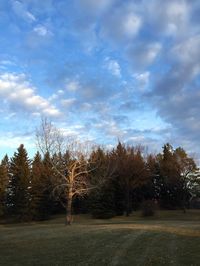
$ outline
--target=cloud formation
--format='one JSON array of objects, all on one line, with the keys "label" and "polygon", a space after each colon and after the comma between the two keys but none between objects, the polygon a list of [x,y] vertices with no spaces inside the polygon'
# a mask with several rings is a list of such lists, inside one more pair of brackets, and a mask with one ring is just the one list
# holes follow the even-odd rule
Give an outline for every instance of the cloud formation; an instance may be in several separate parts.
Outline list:
[{"label": "cloud formation", "polygon": [[58,109],[52,105],[45,99],[37,94],[35,88],[31,86],[29,82],[26,79],[25,75],[23,74],[18,75],[10,73],[4,73],[0,75],[0,97],[3,102],[9,105],[11,110],[24,112],[34,114],[40,114],[48,116],[58,116],[60,113]]},{"label": "cloud formation", "polygon": [[15,0],[13,0],[12,3],[12,7],[17,16],[18,16],[26,21],[31,23],[32,22],[36,21],[36,19],[34,15],[29,11],[28,11],[26,7],[22,2]]},{"label": "cloud formation", "polygon": [[104,67],[113,75],[117,77],[121,77],[121,69],[119,64],[116,60],[110,59],[108,56],[105,60],[105,65]]},{"label": "cloud formation", "polygon": [[131,6],[129,4],[128,6],[124,5],[125,6],[120,6],[120,7],[113,10],[106,15],[102,22],[101,33],[102,37],[110,40],[113,42],[117,42],[124,43],[131,40],[136,37],[140,30],[142,26],[142,21],[141,17],[137,14],[135,12]]},{"label": "cloud formation", "polygon": [[[61,0],[57,1],[51,0],[16,0],[10,1],[2,0],[0,4],[1,8],[0,25],[2,32],[2,36],[0,44],[0,97],[3,102],[1,116],[6,105],[10,106],[10,111],[7,115],[6,121],[12,120],[16,117],[18,112],[47,115],[55,118],[59,125],[60,121],[73,132],[77,132],[110,145],[116,141],[118,137],[133,144],[138,142],[147,143],[155,147],[162,147],[163,143],[168,141],[175,145],[183,145],[186,150],[199,152],[196,147],[200,145],[199,134],[200,127],[199,123],[200,101],[199,89],[200,83],[200,31],[199,24],[200,2],[196,0],[171,0],[167,1],[155,0],[144,1],[100,0],[81,0],[69,1]],[[31,77],[31,83],[27,78]]]},{"label": "cloud formation", "polygon": [[155,59],[156,59],[159,54],[161,50],[161,44],[157,42],[155,43],[138,43],[137,45],[131,46],[127,49],[127,57],[134,69],[144,69],[153,64]]}]

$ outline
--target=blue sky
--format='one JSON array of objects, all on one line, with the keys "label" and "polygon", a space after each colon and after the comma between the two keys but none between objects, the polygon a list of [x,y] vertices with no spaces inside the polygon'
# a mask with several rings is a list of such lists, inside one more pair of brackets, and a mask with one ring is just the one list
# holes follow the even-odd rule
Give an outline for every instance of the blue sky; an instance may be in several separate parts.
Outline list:
[{"label": "blue sky", "polygon": [[174,147],[181,146],[196,157],[200,158],[200,140],[199,136],[200,122],[200,1],[196,0],[134,0],[73,0],[0,0],[0,98],[1,102],[0,111],[0,152],[1,158],[6,152],[11,156],[20,143],[24,143],[31,156],[35,150],[35,129],[40,123],[41,116],[50,118],[66,135],[73,135],[83,140],[90,140],[110,147],[119,140],[135,145],[140,144],[149,146],[149,150],[159,152],[165,142],[170,142]]}]

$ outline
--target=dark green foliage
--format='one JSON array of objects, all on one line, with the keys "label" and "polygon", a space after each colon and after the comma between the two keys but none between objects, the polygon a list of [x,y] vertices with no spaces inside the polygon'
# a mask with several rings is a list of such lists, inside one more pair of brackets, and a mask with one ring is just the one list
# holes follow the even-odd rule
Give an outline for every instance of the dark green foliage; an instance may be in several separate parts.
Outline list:
[{"label": "dark green foliage", "polygon": [[92,192],[90,196],[91,198],[90,210],[92,215],[94,218],[103,219],[108,219],[113,217],[116,215],[115,210],[115,201],[113,188],[107,184],[105,184],[105,185],[96,190]]},{"label": "dark green foliage", "polygon": [[200,209],[200,197],[196,197],[192,198],[192,200],[190,202],[189,208],[190,207],[192,209]]},{"label": "dark green foliage", "polygon": [[155,204],[153,200],[145,200],[142,204],[141,210],[142,208],[142,214],[144,217],[149,216],[154,216],[155,214]]},{"label": "dark green foliage", "polygon": [[191,197],[191,192],[194,185],[194,181],[192,177],[196,169],[196,165],[193,159],[189,157],[186,153],[182,148],[177,148],[175,151],[172,146],[166,143],[163,148],[163,154],[158,156],[159,170],[159,175],[157,179],[157,185],[159,188],[159,195],[161,207],[171,209],[180,208],[185,209],[189,204],[189,200]]},{"label": "dark green foliage", "polygon": [[6,155],[1,162],[0,167],[0,217],[5,216],[6,208],[6,198],[8,190],[9,178],[9,160],[7,155]]},{"label": "dark green foliage", "polygon": [[[143,156],[142,147],[137,147],[127,146],[119,142],[117,146],[110,151],[105,150],[99,147],[91,153],[88,166],[89,175],[83,181],[91,185],[90,194],[76,195],[73,201],[73,213],[85,213],[90,212],[93,217],[105,219],[110,218],[116,215],[130,214],[132,210],[136,210],[142,207],[143,215],[147,216],[154,214],[154,206],[153,202],[158,202],[162,208],[171,209],[182,209],[184,210],[188,207],[195,207],[199,206],[200,190],[199,172],[196,167],[194,160],[188,156],[182,148],[178,148],[174,150],[172,146],[168,144],[164,145],[162,153],[154,156],[150,154],[147,158]],[[38,152],[31,163],[28,157],[27,153],[23,145],[20,146],[10,161],[6,155],[0,165],[0,217],[5,216],[19,221],[38,220],[48,219],[51,214],[64,213],[67,204],[66,191],[66,187],[62,185],[63,180],[62,177],[67,175],[70,157],[67,151],[63,156],[61,153],[55,154],[51,157],[47,152],[43,159]],[[58,185],[61,189],[55,190]],[[80,183],[75,183],[78,188]]]},{"label": "dark green foliage", "polygon": [[72,208],[73,214],[83,214],[88,213],[88,195],[83,196],[85,197],[75,197],[73,201],[73,205]]},{"label": "dark green foliage", "polygon": [[117,216],[120,216],[124,214],[125,209],[125,205],[124,192],[121,188],[120,184],[114,179],[113,178],[111,186],[113,187],[114,198],[115,204],[115,209],[114,209]]},{"label": "dark green foliage", "polygon": [[90,159],[92,162],[91,166],[94,170],[90,174],[89,178],[91,183],[94,188],[88,196],[87,202],[88,208],[94,218],[106,219],[112,217],[116,215],[115,194],[115,189],[113,183],[114,166],[111,154],[104,150],[100,147],[99,147],[91,153]]},{"label": "dark green foliage", "polygon": [[[112,155],[114,162],[113,164],[115,168],[115,173],[113,179],[115,179],[115,183],[118,183],[118,188],[120,187],[124,195],[123,200],[121,203],[121,207],[124,206],[124,211],[128,217],[132,210],[133,201],[132,194],[135,189],[141,187],[148,182],[150,177],[148,172],[146,163],[142,155],[142,148],[140,147],[125,146],[125,145],[119,142],[116,148],[112,150]],[[122,193],[119,193],[119,197],[120,195]]]},{"label": "dark green foliage", "polygon": [[21,144],[11,159],[10,168],[10,181],[8,189],[8,196],[7,207],[9,215],[13,217],[17,220],[20,221],[29,220],[31,219],[30,204],[31,197],[30,196],[30,161],[28,158],[28,156],[23,144]]},{"label": "dark green foliage", "polygon": [[30,191],[31,195],[31,203],[30,207],[32,215],[32,219],[35,220],[43,220],[48,219],[52,211],[51,212],[52,205],[51,207],[52,201],[52,196],[50,192],[50,186],[51,186],[49,177],[46,174],[46,167],[47,167],[43,162],[40,154],[38,153],[37,153],[34,158],[33,163],[32,161],[31,180],[31,187]]},{"label": "dark green foliage", "polygon": [[58,208],[60,212],[61,206],[60,202],[58,202],[58,200],[54,198],[54,194],[53,191],[56,184],[56,174],[52,166],[50,156],[48,153],[46,153],[43,160],[43,180],[42,184],[43,190],[43,194],[42,199],[43,203],[41,206],[41,213],[44,212],[43,217],[44,219],[54,213],[57,213],[56,209]]}]

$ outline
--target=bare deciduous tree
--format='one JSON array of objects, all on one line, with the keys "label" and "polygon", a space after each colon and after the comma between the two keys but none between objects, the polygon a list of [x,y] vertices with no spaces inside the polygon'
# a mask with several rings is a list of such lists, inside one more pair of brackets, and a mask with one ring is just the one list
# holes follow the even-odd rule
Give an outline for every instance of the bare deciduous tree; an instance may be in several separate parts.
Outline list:
[{"label": "bare deciduous tree", "polygon": [[82,143],[72,138],[68,138],[66,141],[61,131],[54,126],[51,122],[46,119],[42,119],[41,125],[36,131],[36,137],[37,145],[40,150],[43,154],[49,153],[50,163],[55,173],[54,179],[56,185],[53,189],[53,193],[60,199],[62,204],[65,205],[66,211],[66,224],[69,225],[72,223],[72,201],[75,196],[83,196],[88,193],[89,190],[92,189],[87,178],[89,173],[93,170],[91,158],[89,161],[89,156],[92,148],[90,143]]}]

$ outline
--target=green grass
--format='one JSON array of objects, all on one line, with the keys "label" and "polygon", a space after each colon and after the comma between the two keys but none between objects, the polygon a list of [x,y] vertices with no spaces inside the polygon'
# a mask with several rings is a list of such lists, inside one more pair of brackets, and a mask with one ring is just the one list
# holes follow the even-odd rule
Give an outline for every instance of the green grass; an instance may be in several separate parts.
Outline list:
[{"label": "green grass", "polygon": [[103,265],[139,265],[143,266],[150,265],[154,266],[161,265],[178,265],[182,266],[187,265],[200,266],[200,211],[188,211],[185,215],[180,211],[161,211],[154,217],[146,219],[142,218],[138,213],[128,217],[118,217],[108,220],[97,220],[91,219],[87,216],[75,216],[75,220],[73,226],[64,226],[64,217],[58,217],[46,222],[26,224],[4,225],[0,225],[0,265],[18,265],[22,266],[35,265],[65,265],[70,266],[83,265],[81,266],[90,265],[94,266]]}]

